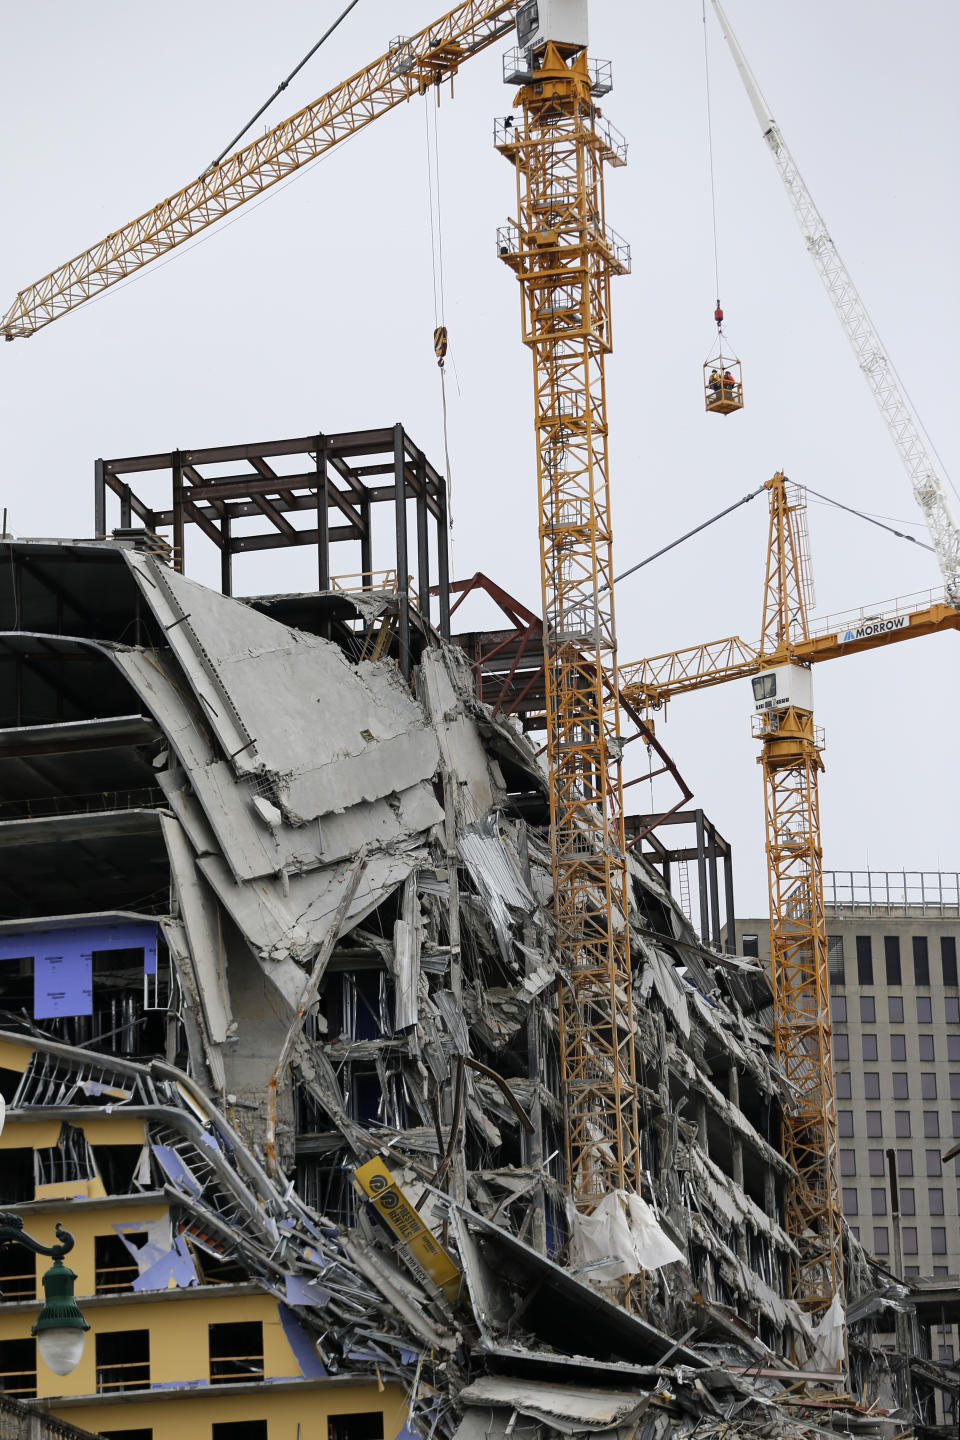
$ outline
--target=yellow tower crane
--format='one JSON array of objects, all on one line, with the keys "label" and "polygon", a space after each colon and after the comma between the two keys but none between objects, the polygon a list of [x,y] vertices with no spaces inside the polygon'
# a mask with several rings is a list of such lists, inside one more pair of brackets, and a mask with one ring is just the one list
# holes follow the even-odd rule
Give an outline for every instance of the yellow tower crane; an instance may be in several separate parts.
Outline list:
[{"label": "yellow tower crane", "polygon": [[587,0],[468,0],[411,37],[398,37],[379,59],[173,195],[18,294],[0,322],[6,340],[28,336],[199,233],[400,103],[453,76],[461,64],[509,33],[516,20],[518,49],[508,80],[518,85],[519,124],[502,122],[497,146],[517,168],[518,220],[501,231],[499,250],[521,280],[524,339],[533,352],[557,947],[570,984],[559,990],[569,1185],[576,1204],[589,1209],[606,1191],[638,1186],[639,1146],[627,908],[628,884],[623,825],[611,555],[612,543],[604,365],[611,343],[609,291],[611,276],[629,269],[629,250],[604,222],[603,166],[625,162],[625,145],[602,118],[595,101],[609,88],[608,74],[587,61]]},{"label": "yellow tower crane", "polygon": [[811,664],[960,626],[960,611],[939,599],[917,609],[894,602],[885,613],[822,633],[811,633],[808,613],[804,495],[779,472],[768,482],[770,513],[760,643],[755,647],[734,636],[620,667],[621,692],[630,703],[657,709],[676,695],[742,677],[752,677],[755,703],[754,732],[760,740],[764,789],[775,1044],[795,1096],[783,1119],[782,1151],[797,1175],[786,1196],[785,1228],[800,1246],[791,1284],[794,1297],[813,1317],[821,1317],[843,1293],[841,1219],[836,1156],[836,1121],[830,1048],[829,993],[823,906],[818,778],[822,767],[822,736],[814,723]]}]

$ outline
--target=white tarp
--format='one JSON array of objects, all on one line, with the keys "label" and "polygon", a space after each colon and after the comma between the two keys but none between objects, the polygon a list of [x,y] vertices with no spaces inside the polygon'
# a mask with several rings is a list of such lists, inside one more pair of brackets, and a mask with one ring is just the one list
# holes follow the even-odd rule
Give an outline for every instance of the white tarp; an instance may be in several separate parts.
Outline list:
[{"label": "white tarp", "polygon": [[603,1283],[646,1270],[653,1270],[685,1258],[683,1254],[662,1229],[653,1210],[640,1196],[618,1189],[605,1195],[590,1214],[579,1213],[568,1201],[568,1217],[571,1233],[570,1248],[572,1268],[584,1270],[583,1278],[594,1283]]},{"label": "white tarp", "polygon": [[814,1362],[822,1368],[839,1370],[844,1363],[845,1312],[839,1294],[835,1294],[828,1309],[813,1328],[814,1354]]}]

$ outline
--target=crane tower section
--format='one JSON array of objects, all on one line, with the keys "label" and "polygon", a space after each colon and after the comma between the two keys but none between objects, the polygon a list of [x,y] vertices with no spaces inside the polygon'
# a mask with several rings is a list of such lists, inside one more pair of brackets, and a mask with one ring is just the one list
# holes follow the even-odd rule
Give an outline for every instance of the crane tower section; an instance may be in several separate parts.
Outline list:
[{"label": "crane tower section", "polygon": [[[784,1109],[781,1152],[794,1168],[795,1178],[785,1197],[785,1229],[799,1244],[791,1283],[795,1300],[819,1319],[843,1292],[841,1209],[837,1175],[837,1129],[830,1042],[830,1013],[823,897],[818,780],[822,767],[822,740],[814,723],[809,668],[775,663],[776,668],[763,668],[753,681],[756,710],[754,732],[761,738],[768,868],[775,1046],[793,1092],[793,1104]],[[771,483],[770,531],[764,595],[761,653],[787,660],[793,643],[808,638],[806,599],[809,587],[804,538],[804,503],[778,474]]]},{"label": "crane tower section", "polygon": [[[496,147],[515,165],[518,218],[498,232],[499,255],[516,272],[522,288],[523,337],[533,356],[542,589],[557,948],[565,978],[558,989],[569,1187],[576,1206],[588,1210],[610,1189],[637,1190],[639,1168],[638,1114],[627,912],[629,883],[624,842],[612,560],[612,535],[604,365],[611,347],[610,281],[629,269],[629,249],[605,224],[603,171],[605,163],[625,163],[625,145],[598,112],[596,98],[609,88],[609,70],[587,61],[584,30],[566,32],[581,6],[540,4],[533,46],[507,57],[505,79],[520,85],[515,116],[496,122]],[[553,14],[558,22],[545,41],[543,33]]]}]

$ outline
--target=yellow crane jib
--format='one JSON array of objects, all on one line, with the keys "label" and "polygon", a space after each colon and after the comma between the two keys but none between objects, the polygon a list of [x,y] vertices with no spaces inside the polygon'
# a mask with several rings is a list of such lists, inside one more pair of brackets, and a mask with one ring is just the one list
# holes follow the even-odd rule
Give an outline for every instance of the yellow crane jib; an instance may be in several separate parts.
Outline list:
[{"label": "yellow crane jib", "polygon": [[6,340],[23,339],[152,262],[260,194],[391,109],[454,73],[461,63],[488,48],[512,29],[517,0],[466,0],[414,35],[395,39],[384,55],[175,193],[20,292],[0,320],[0,331]]},{"label": "yellow crane jib", "polygon": [[452,1304],[456,1301],[460,1292],[462,1276],[460,1271],[448,1253],[435,1238],[400,1188],[388,1167],[377,1157],[354,1170],[354,1181],[360,1191],[370,1200],[378,1214],[398,1238],[413,1269],[428,1278]]}]

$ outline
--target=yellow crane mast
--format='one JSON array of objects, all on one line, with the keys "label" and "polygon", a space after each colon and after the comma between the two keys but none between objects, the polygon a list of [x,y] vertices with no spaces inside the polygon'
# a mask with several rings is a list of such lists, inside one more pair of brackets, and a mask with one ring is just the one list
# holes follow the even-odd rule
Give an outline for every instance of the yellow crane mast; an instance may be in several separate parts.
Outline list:
[{"label": "yellow crane mast", "polygon": [[548,741],[557,951],[566,974],[558,990],[568,1178],[575,1205],[588,1209],[610,1190],[639,1188],[639,1133],[628,925],[628,879],[622,811],[619,704],[616,687],[604,681],[616,675],[610,490],[604,364],[611,347],[610,280],[629,266],[629,252],[605,224],[603,165],[625,161],[625,149],[600,118],[594,92],[603,87],[589,67],[586,50],[586,5],[565,30],[523,36],[530,68],[516,101],[520,119],[497,125],[498,149],[515,165],[518,221],[499,231],[498,249],[521,283],[523,338],[533,358]]},{"label": "yellow crane mast", "polygon": [[893,617],[878,617],[824,634],[811,635],[807,611],[804,500],[780,472],[769,481],[770,511],[760,644],[752,647],[736,636],[620,667],[621,692],[630,703],[658,708],[675,695],[738,678],[753,677],[755,703],[754,732],[760,739],[764,784],[775,1044],[793,1089],[794,1103],[784,1111],[782,1149],[797,1175],[786,1196],[784,1226],[800,1247],[791,1282],[794,1297],[813,1317],[821,1317],[843,1292],[841,1212],[836,1164],[836,1124],[830,1044],[829,992],[823,907],[818,779],[822,766],[822,736],[814,723],[810,664],[960,626],[960,612],[940,601],[912,610],[897,607]]},{"label": "yellow crane mast", "polygon": [[521,62],[531,73],[518,75],[520,126],[503,125],[499,149],[516,164],[519,222],[501,233],[500,250],[523,284],[524,340],[533,350],[556,909],[558,948],[569,981],[560,988],[562,1070],[567,1107],[566,1148],[571,1193],[587,1209],[610,1188],[637,1188],[639,1144],[627,911],[628,886],[622,817],[604,361],[610,347],[610,277],[629,268],[629,250],[604,223],[603,163],[625,163],[625,147],[599,113],[595,98],[610,87],[587,62],[587,0],[468,0],[411,37],[398,37],[379,59],[144,214],[20,292],[0,322],[6,340],[28,336],[197,234],[401,102],[454,75],[461,64],[507,34],[516,20]]}]

